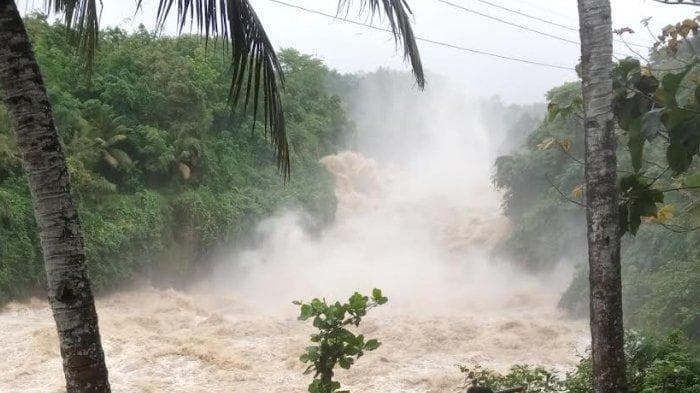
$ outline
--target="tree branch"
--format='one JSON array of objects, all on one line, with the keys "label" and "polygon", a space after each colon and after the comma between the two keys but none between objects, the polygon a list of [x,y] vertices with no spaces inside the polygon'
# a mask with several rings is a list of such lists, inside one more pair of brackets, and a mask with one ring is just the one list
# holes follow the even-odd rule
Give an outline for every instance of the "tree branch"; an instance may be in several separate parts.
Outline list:
[{"label": "tree branch", "polygon": [[652,0],[654,1],[662,4],[669,5],[683,5],[696,6],[700,7],[700,1],[696,0],[688,0],[688,2],[681,0],[669,1],[671,0]]},{"label": "tree branch", "polygon": [[662,190],[659,191],[666,193],[664,192],[678,191],[683,190],[700,189],[700,186],[690,186],[688,187],[680,187]]},{"label": "tree branch", "polygon": [[545,175],[544,177],[550,185],[553,188],[566,200],[570,202],[585,208],[587,208],[588,207],[584,204],[570,198],[565,194],[550,180],[548,176]]},{"label": "tree branch", "polygon": [[673,224],[669,224],[659,223],[661,226],[675,233],[685,233],[692,232],[698,230],[700,230],[700,226],[689,228]]},{"label": "tree branch", "polygon": [[577,163],[581,165],[584,165],[584,162],[581,160],[575,157],[571,154],[565,149],[560,145],[558,145],[560,150],[571,159]]}]

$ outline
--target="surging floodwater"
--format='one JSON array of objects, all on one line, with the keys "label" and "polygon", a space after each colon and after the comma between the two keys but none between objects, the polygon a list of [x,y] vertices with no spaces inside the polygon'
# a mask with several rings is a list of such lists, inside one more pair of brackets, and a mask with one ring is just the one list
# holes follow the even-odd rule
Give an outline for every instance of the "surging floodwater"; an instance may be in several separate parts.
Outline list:
[{"label": "surging floodwater", "polygon": [[[454,364],[478,364],[499,369],[518,363],[543,364],[563,369],[573,366],[586,344],[585,323],[563,319],[555,309],[559,286],[549,279],[530,277],[514,270],[508,263],[490,260],[488,249],[508,228],[501,217],[482,206],[464,207],[449,199],[411,193],[413,178],[404,173],[382,172],[373,161],[350,151],[323,159],[336,178],[339,203],[336,222],[317,237],[303,232],[299,214],[286,213],[261,224],[265,247],[241,252],[223,263],[211,280],[186,293],[147,287],[100,298],[97,307],[114,392],[304,392],[309,381],[298,358],[312,330],[307,324],[297,321],[293,299],[324,295],[345,297],[355,290],[370,291],[373,285],[383,288],[391,302],[371,313],[361,328],[368,336],[380,338],[384,346],[360,359],[351,371],[338,374],[345,386],[358,393],[417,392],[453,392],[463,382]],[[5,366],[0,376],[0,392],[59,392],[64,389],[60,357],[51,313],[45,302],[34,298],[29,303],[11,303],[0,315],[0,355]],[[488,199],[487,186],[478,193]]]},{"label": "surging floodwater", "polygon": [[[113,392],[238,392],[242,393],[303,392],[310,381],[298,359],[314,328],[296,320],[297,309],[290,301],[318,296],[344,299],[355,290],[367,293],[375,286],[383,289],[390,303],[372,311],[360,328],[367,336],[379,338],[383,346],[361,358],[351,370],[338,372],[338,380],[354,393],[453,392],[464,382],[454,364],[476,364],[500,370],[521,363],[549,365],[558,369],[572,368],[588,342],[585,322],[568,320],[554,308],[568,277],[555,272],[545,277],[533,277],[517,270],[511,262],[492,259],[490,249],[508,230],[509,224],[499,215],[499,195],[489,187],[490,156],[486,134],[458,108],[441,105],[428,108],[434,115],[430,129],[418,122],[423,131],[400,129],[424,139],[406,151],[408,160],[383,160],[381,155],[349,151],[326,157],[321,161],[335,177],[338,206],[335,221],[318,234],[306,233],[304,212],[284,211],[260,224],[260,247],[236,251],[219,262],[210,279],[196,284],[188,292],[144,287],[99,298],[97,304]],[[4,365],[0,378],[0,392],[61,392],[64,384],[53,321],[45,300],[33,299],[25,303],[11,303],[0,314],[0,356]],[[420,115],[420,111],[399,107],[394,112]],[[381,139],[381,132],[372,136]]]}]

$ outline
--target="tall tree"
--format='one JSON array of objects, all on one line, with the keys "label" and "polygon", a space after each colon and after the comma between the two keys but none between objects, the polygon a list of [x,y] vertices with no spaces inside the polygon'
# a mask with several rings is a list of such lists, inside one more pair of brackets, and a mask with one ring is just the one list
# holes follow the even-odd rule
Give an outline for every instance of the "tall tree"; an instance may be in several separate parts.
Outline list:
[{"label": "tall tree", "polygon": [[[56,322],[68,392],[109,392],[110,388],[103,350],[101,344],[96,311],[85,262],[85,248],[77,210],[71,193],[69,176],[65,158],[54,122],[51,108],[31,43],[14,0],[0,0],[0,89],[12,122],[29,182],[43,255],[48,287],[49,301]],[[271,143],[276,150],[279,168],[286,177],[291,168],[280,92],[284,82],[281,67],[274,49],[248,0],[178,0],[175,14],[182,31],[188,18],[205,37],[220,37],[229,50],[233,74],[230,91],[232,104],[236,104],[242,95],[246,108],[250,103],[255,118],[260,101],[263,107],[266,129],[269,125]],[[385,15],[397,41],[403,41],[405,57],[411,61],[418,85],[423,88],[424,80],[421,62],[410,21],[411,11],[406,0],[339,0],[339,12],[357,3],[361,12]],[[85,56],[89,76],[99,34],[99,15],[96,0],[46,0],[48,10],[65,14],[66,24],[76,35],[78,45]],[[174,0],[159,0],[157,23],[161,24],[169,17]]]},{"label": "tall tree", "polygon": [[620,252],[620,239],[621,235],[618,206],[616,144],[612,105],[613,91],[612,28],[610,0],[578,0],[581,44],[582,89],[584,106],[586,202],[590,292],[590,320],[594,382],[595,393],[625,393],[625,361],[623,349],[624,332],[623,327]]},{"label": "tall tree", "polygon": [[0,0],[0,61],[0,85],[4,101],[10,116],[29,182],[46,271],[49,301],[57,327],[64,370],[68,392],[109,392],[109,385],[103,351],[101,344],[96,311],[85,264],[85,249],[77,210],[71,194],[69,177],[65,159],[54,122],[51,108],[30,40],[14,1],[10,0]]}]

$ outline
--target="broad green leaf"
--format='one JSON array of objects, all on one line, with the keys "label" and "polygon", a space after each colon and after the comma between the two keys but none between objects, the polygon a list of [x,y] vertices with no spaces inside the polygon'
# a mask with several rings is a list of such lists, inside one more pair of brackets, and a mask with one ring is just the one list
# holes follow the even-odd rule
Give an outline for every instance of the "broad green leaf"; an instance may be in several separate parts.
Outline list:
[{"label": "broad green leaf", "polygon": [[313,311],[311,305],[307,304],[303,304],[301,307],[301,313],[299,317],[300,320],[306,320],[312,316],[313,315]]},{"label": "broad green leaf", "polygon": [[664,108],[657,108],[651,110],[647,112],[642,116],[641,123],[641,133],[644,138],[648,141],[652,141],[660,132],[665,132],[666,130],[664,125],[662,122],[662,116],[664,112]]},{"label": "broad green leaf", "polygon": [[620,222],[622,234],[627,231],[633,234],[636,234],[641,224],[642,217],[656,217],[657,213],[657,203],[662,203],[664,199],[663,193],[659,190],[650,188],[648,181],[638,175],[629,175],[620,179],[620,184],[621,200],[623,201],[620,205]]},{"label": "broad green leaf", "polygon": [[341,368],[345,369],[349,369],[354,362],[354,359],[350,357],[343,357],[338,360],[338,364],[339,364]]},{"label": "broad green leaf", "polygon": [[662,79],[662,86],[664,90],[670,93],[674,96],[678,93],[678,90],[683,80],[688,73],[695,65],[695,63],[693,63],[684,68],[681,72],[677,73],[667,73]]},{"label": "broad green leaf", "polygon": [[374,288],[372,292],[372,299],[376,301],[382,298],[382,292],[380,289],[376,288]]},{"label": "broad green leaf", "polygon": [[692,162],[692,155],[688,155],[685,149],[678,143],[671,143],[668,147],[666,157],[669,165],[675,176],[686,171]]},{"label": "broad green leaf", "polygon": [[374,339],[371,339],[366,342],[364,346],[364,349],[370,351],[376,350],[381,344],[378,340]]},{"label": "broad green leaf", "polygon": [[686,76],[697,63],[697,61],[685,67],[680,73],[667,73],[662,79],[661,85],[662,89],[659,89],[657,96],[658,95],[665,105],[672,108],[677,106],[676,97],[682,82]]},{"label": "broad green leaf", "polygon": [[689,167],[692,162],[693,156],[697,154],[700,148],[700,115],[692,111],[680,108],[676,108],[667,112],[663,119],[669,135],[669,146],[667,152],[667,157],[668,163],[675,175],[682,173]]},{"label": "broad green leaf", "polygon": [[645,94],[652,95],[655,93],[659,85],[659,81],[654,76],[650,75],[642,75],[636,85],[637,89]]}]

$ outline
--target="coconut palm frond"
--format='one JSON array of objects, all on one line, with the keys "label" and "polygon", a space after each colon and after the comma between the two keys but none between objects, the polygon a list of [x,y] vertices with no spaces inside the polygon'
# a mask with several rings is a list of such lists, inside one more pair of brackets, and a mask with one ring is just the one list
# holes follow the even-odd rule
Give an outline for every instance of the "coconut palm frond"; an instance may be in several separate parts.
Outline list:
[{"label": "coconut palm frond", "polygon": [[386,17],[388,21],[396,42],[403,42],[404,58],[410,60],[414,76],[419,87],[423,89],[425,85],[425,79],[421,60],[414,33],[411,24],[411,20],[412,12],[406,0],[339,0],[338,9],[338,13],[343,12],[348,13],[354,4],[359,4],[359,11],[361,15],[367,13],[371,15],[382,15]]},{"label": "coconut palm frond", "polygon": [[133,164],[133,161],[129,155],[124,151],[120,149],[114,148],[110,149],[109,148],[108,154],[117,160],[118,164],[128,166]]},{"label": "coconut palm frond", "polygon": [[124,134],[117,134],[109,138],[108,142],[107,140],[107,145],[111,146],[128,139],[128,136]]},{"label": "coconut palm frond", "polygon": [[116,168],[119,166],[119,162],[117,158],[116,158],[107,151],[103,151],[103,158],[112,168]]},{"label": "coconut palm frond", "polygon": [[[278,167],[286,178],[290,174],[289,151],[281,99],[281,93],[284,81],[281,67],[274,49],[258,17],[248,0],[159,0],[157,22],[160,27],[173,12],[177,17],[178,27],[181,33],[189,20],[190,27],[195,27],[207,40],[211,37],[221,37],[230,50],[232,71],[233,75],[230,90],[231,105],[237,105],[242,99],[245,111],[251,105],[254,120],[257,120],[259,103],[262,105],[266,137],[269,130],[271,142],[276,151]],[[138,0],[137,7],[142,5]]]},{"label": "coconut palm frond", "polygon": [[[88,73],[88,80],[91,75],[98,41],[99,31],[99,22],[102,6],[102,0],[44,0],[46,11],[64,15],[66,26],[70,29],[74,29],[77,35],[79,45],[80,53],[84,56],[86,69]],[[99,1],[99,11],[97,3]]]},{"label": "coconut palm frond", "polygon": [[186,164],[180,162],[177,166],[178,170],[180,173],[181,177],[185,180],[189,180],[191,175],[191,171],[190,167]]}]

